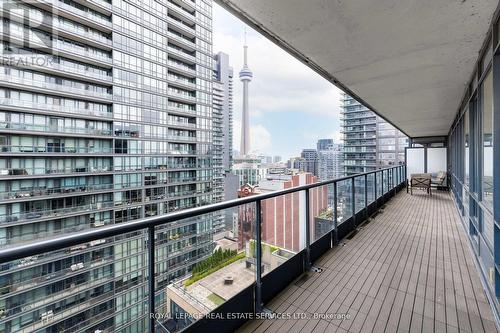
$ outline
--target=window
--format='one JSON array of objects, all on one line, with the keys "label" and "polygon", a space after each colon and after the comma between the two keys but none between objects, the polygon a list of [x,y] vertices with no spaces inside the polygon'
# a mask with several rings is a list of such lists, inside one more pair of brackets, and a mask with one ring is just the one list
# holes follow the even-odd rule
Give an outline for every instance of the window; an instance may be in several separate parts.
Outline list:
[{"label": "window", "polygon": [[482,198],[487,207],[492,207],[493,193],[493,104],[492,106],[493,91],[492,72],[490,71],[484,80],[482,90],[482,104],[483,110],[482,123],[482,141],[483,157],[482,180],[482,190],[483,196]]},{"label": "window", "polygon": [[463,116],[464,128],[464,143],[465,147],[464,164],[465,168],[464,169],[464,183],[467,187],[469,184],[469,151],[470,139],[469,118],[469,110],[467,109],[464,114]]}]

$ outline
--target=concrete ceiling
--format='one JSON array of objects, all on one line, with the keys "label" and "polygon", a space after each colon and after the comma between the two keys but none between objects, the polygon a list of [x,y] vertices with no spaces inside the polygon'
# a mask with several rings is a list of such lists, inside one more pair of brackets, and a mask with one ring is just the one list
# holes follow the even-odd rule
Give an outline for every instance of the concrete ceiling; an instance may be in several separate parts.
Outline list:
[{"label": "concrete ceiling", "polygon": [[495,0],[215,0],[335,84],[358,97],[362,102],[412,137],[446,135],[456,114],[493,16],[498,4]]}]

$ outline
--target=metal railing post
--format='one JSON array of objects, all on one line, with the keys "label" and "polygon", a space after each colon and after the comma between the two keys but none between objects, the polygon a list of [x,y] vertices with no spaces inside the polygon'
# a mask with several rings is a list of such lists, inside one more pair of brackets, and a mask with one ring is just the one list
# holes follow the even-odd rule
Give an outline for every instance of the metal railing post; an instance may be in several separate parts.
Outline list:
[{"label": "metal railing post", "polygon": [[256,260],[256,278],[255,301],[255,312],[258,313],[262,312],[263,308],[262,297],[262,284],[261,280],[262,274],[262,248],[261,229],[262,213],[261,200],[257,200],[255,204],[256,204],[256,239],[255,246],[256,254],[255,252]]},{"label": "metal railing post", "polygon": [[394,189],[397,179],[397,175],[396,173],[397,169],[396,167],[392,169],[392,186]]},{"label": "metal railing post", "polygon": [[393,192],[393,196],[397,195],[396,194],[396,190],[395,186],[396,182],[395,176],[396,174],[395,171],[394,173],[395,169],[394,167],[392,170],[391,168],[391,184]]},{"label": "metal railing post", "polygon": [[408,175],[406,173],[406,164],[403,164],[403,177],[406,188],[408,188]]},{"label": "metal railing post", "polygon": [[384,192],[384,171],[381,171],[381,197],[384,197],[385,193]]},{"label": "metal railing post", "polygon": [[368,183],[367,185],[368,178],[366,173],[364,176],[364,187],[365,187],[364,191],[365,215],[365,219],[369,218],[368,217],[368,209],[367,211],[368,203]]},{"label": "metal railing post", "polygon": [[334,234],[334,244],[337,245],[338,243],[338,213],[337,208],[338,210],[337,201],[337,182],[335,182],[334,185],[333,199],[334,201],[333,210],[334,208],[333,214]]},{"label": "metal railing post", "polygon": [[386,176],[387,188],[387,192],[389,195],[390,187],[390,171],[389,169],[385,172],[387,172],[386,174],[387,178]]},{"label": "metal railing post", "polygon": [[352,177],[351,180],[351,187],[352,185],[351,192],[351,206],[354,229],[355,228],[357,227],[356,223],[356,219],[355,214],[356,216],[355,209],[355,177]]},{"label": "metal railing post", "polygon": [[374,175],[374,193],[375,209],[377,212],[378,208],[378,186],[377,177],[377,173],[375,170]]},{"label": "metal railing post", "polygon": [[306,195],[305,202],[306,226],[305,230],[306,242],[306,262],[305,267],[307,271],[311,268],[310,251],[310,237],[311,239],[310,232],[310,202],[309,193],[310,195],[309,189],[305,189],[305,197]]},{"label": "metal railing post", "polygon": [[148,227],[148,268],[149,272],[148,276],[149,298],[149,333],[155,333],[155,227]]}]

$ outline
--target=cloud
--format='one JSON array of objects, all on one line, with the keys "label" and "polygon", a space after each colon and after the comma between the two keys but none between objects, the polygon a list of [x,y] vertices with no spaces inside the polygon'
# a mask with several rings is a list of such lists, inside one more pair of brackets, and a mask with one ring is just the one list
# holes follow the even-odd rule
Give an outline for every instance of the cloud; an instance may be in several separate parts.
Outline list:
[{"label": "cloud", "polygon": [[[252,153],[267,153],[272,146],[272,137],[270,132],[264,126],[260,124],[250,125],[250,148]],[[233,148],[240,151],[241,131],[241,122],[238,120],[236,120],[233,125]]]},{"label": "cloud", "polygon": [[[254,75],[249,89],[251,117],[261,116],[269,112],[280,112],[284,113],[297,112],[304,112],[316,116],[322,116],[331,119],[338,119],[339,111],[340,90],[306,66],[273,43],[253,30],[247,27],[248,64]],[[239,81],[238,74],[243,64],[243,56],[244,24],[217,5],[214,5],[213,52],[223,51],[229,55],[231,64],[234,70],[234,107],[236,120],[241,117],[242,93],[242,86]]]},{"label": "cloud", "polygon": [[[253,79],[249,87],[249,103],[252,149],[270,155],[295,156],[304,148],[315,147],[317,139],[331,137],[338,138],[338,134],[331,134],[339,128],[340,90],[311,69],[270,41],[247,26],[248,64],[253,73]],[[244,23],[214,3],[213,12],[213,53],[221,51],[228,54],[230,63],[234,71],[233,93],[234,149],[239,150],[242,101],[242,86],[238,75],[243,65]]]},{"label": "cloud", "polygon": [[332,137],[335,143],[342,143],[342,135],[340,131],[340,130],[336,131],[332,134]]}]

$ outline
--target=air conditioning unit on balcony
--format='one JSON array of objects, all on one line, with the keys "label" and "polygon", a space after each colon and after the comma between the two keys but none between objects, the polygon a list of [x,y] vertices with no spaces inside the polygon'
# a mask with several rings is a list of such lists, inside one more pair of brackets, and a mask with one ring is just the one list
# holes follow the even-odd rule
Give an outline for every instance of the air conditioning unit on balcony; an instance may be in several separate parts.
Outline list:
[{"label": "air conditioning unit on balcony", "polygon": [[100,220],[96,221],[95,220],[94,227],[104,226],[104,221]]},{"label": "air conditioning unit on balcony", "polygon": [[90,242],[90,244],[89,242],[90,246],[97,246],[97,245],[105,243],[105,240],[103,239],[98,239],[100,240],[95,240]]},{"label": "air conditioning unit on balcony", "polygon": [[78,251],[83,250],[88,247],[87,246],[86,244],[82,244],[80,245],[74,246],[70,248],[70,252],[74,252]]},{"label": "air conditioning unit on balcony", "polygon": [[84,264],[82,263],[76,263],[78,264],[74,264],[70,266],[70,268],[72,271],[76,271],[80,269],[84,268]]},{"label": "air conditioning unit on balcony", "polygon": [[41,312],[40,319],[43,321],[49,321],[53,319],[53,315],[54,315],[52,310],[49,310],[49,311],[42,313]]}]

